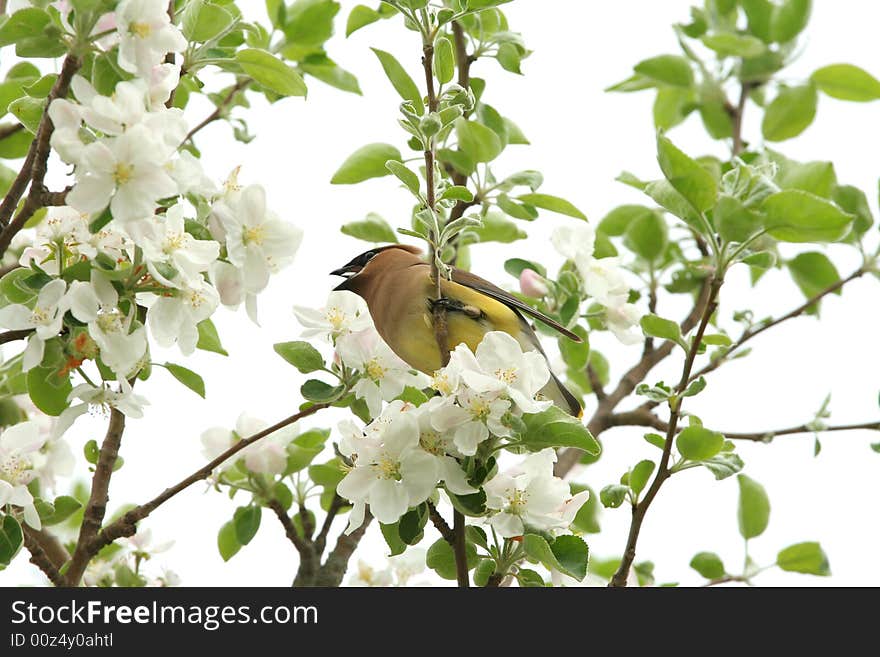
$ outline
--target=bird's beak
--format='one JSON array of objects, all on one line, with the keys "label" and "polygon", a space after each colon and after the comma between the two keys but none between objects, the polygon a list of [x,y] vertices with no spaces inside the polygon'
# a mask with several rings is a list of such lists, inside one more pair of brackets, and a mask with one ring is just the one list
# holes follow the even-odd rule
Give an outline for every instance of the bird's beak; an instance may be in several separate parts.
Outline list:
[{"label": "bird's beak", "polygon": [[343,267],[336,269],[330,272],[330,275],[334,275],[341,276],[348,278],[352,276],[360,271],[361,267],[357,265],[348,265]]}]

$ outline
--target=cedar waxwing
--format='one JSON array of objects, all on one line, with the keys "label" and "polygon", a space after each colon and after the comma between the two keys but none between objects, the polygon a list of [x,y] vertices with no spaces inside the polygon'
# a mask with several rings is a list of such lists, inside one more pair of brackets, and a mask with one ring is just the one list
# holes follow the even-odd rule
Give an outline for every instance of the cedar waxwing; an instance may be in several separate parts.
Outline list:
[{"label": "cedar waxwing", "polygon": [[[358,256],[330,274],[347,277],[335,290],[350,290],[365,299],[378,333],[393,351],[413,368],[430,375],[443,366],[433,326],[432,310],[436,291],[429,264],[421,257],[423,252],[417,247],[405,245],[393,245],[373,249]],[[572,340],[580,342],[581,338],[556,322],[493,284],[469,272],[453,268],[451,280],[441,279],[441,290],[447,310],[448,345],[451,350],[463,342],[473,351],[488,331],[503,331],[514,337],[524,350],[537,350],[546,358],[535,332],[523,316],[527,314],[546,324]],[[581,417],[582,411],[580,403],[551,372],[551,379],[541,392],[558,406],[575,417]]]}]

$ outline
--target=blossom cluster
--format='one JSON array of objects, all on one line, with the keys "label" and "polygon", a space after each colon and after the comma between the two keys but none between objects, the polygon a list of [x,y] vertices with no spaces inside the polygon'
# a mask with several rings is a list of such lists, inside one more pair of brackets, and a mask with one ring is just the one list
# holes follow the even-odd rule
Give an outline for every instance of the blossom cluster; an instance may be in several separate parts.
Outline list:
[{"label": "blossom cluster", "polygon": [[[574,264],[582,282],[584,291],[597,303],[604,307],[604,317],[607,328],[625,345],[640,343],[643,338],[637,327],[642,314],[636,306],[629,302],[630,287],[627,283],[618,257],[595,258],[595,230],[590,224],[583,224],[561,226],[555,230],[551,237],[552,243],[558,252]],[[520,277],[520,288],[524,295],[539,298],[549,294],[547,284],[539,274],[531,269],[524,269]]]},{"label": "blossom cluster", "polygon": [[[301,240],[301,232],[268,210],[263,187],[239,185],[237,170],[221,185],[207,177],[197,157],[188,148],[189,126],[182,110],[171,105],[181,75],[180,65],[166,62],[167,54],[183,52],[187,44],[179,28],[170,21],[165,0],[121,0],[113,14],[100,21],[101,30],[117,32],[101,40],[128,78],[117,83],[111,96],[102,95],[83,75],[71,78],[72,98],[55,98],[47,109],[54,129],[50,146],[74,173],[64,205],[50,208],[18,260],[21,268],[10,274],[33,294],[0,307],[0,328],[31,331],[20,365],[25,373],[47,362],[47,344],[60,337],[66,361],[59,365],[60,374],[83,373],[83,382],[74,388],[54,433],[59,435],[90,406],[113,407],[131,417],[139,417],[146,400],[133,394],[127,382],[150,362],[149,342],[192,354],[199,339],[199,325],[210,317],[221,303],[234,309],[243,303],[251,319],[257,320],[256,297],[268,284],[269,276],[292,261]],[[88,378],[80,367],[89,360],[97,363],[101,379]]]},{"label": "blossom cluster", "polygon": [[[332,292],[324,309],[299,308],[294,309],[308,336],[325,335],[334,345],[339,362],[358,376],[352,391],[366,401],[372,420],[363,429],[350,420],[340,424],[339,451],[351,464],[337,488],[338,494],[354,503],[347,531],[352,532],[363,523],[367,506],[380,523],[395,523],[404,513],[430,499],[439,485],[453,495],[471,495],[484,485],[487,495],[488,522],[504,537],[520,536],[528,529],[551,531],[567,528],[586,496],[571,497],[568,485],[551,474],[555,453],[551,448],[526,458],[520,466],[485,483],[472,480],[464,464],[475,456],[487,457],[500,441],[516,439],[518,417],[543,411],[553,404],[539,395],[551,377],[545,359],[539,352],[524,351],[514,338],[503,332],[488,332],[474,351],[462,343],[452,351],[449,363],[430,378],[412,371],[377,335],[364,302],[352,292]],[[419,405],[399,399],[407,386],[437,393]]]}]

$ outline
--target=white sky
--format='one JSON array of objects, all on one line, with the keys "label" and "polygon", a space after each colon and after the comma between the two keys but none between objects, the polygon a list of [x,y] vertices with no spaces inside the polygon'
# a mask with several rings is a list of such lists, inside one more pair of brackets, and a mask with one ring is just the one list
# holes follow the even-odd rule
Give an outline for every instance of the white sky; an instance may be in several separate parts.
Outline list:
[{"label": "white sky", "polygon": [[[344,94],[311,80],[309,100],[289,99],[270,106],[255,99],[245,116],[258,138],[246,147],[232,141],[229,128],[216,123],[198,139],[208,171],[219,178],[241,163],[243,183],[260,182],[267,188],[271,205],[285,218],[306,229],[305,241],[294,265],[275,278],[260,300],[262,329],[239,314],[221,310],[214,318],[231,358],[200,352],[190,359],[154,350],[156,362],[177,361],[200,372],[207,380],[208,398],[202,402],[160,370],[138,390],[153,402],[144,420],[129,422],[121,452],[127,465],[113,477],[110,506],[146,500],[201,465],[199,433],[213,425],[232,426],[243,409],[274,423],[297,407],[302,378],[272,352],[272,343],[298,338],[292,304],[321,306],[334,281],[325,274],[365,248],[363,243],[339,234],[338,226],[375,210],[395,225],[405,225],[410,202],[391,177],[350,187],[329,186],[332,172],[353,150],[369,142],[384,141],[403,146],[406,139],[396,125],[397,99],[368,46],[393,51],[418,81],[419,37],[388,21],[364,29],[347,40],[339,33],[329,44],[330,56],[359,77],[364,97]],[[594,2],[520,0],[505,8],[512,30],[521,31],[534,53],[524,64],[525,78],[504,73],[493,61],[479,62],[473,75],[489,79],[485,100],[518,123],[533,145],[511,147],[495,164],[499,175],[533,167],[545,173],[544,191],[567,197],[596,222],[617,204],[647,202],[639,193],[612,180],[624,169],[645,177],[657,177],[651,109],[653,93],[614,95],[601,90],[629,75],[633,64],[647,57],[677,50],[670,24],[688,19],[687,0]],[[862,279],[823,304],[822,320],[799,319],[754,339],[752,356],[728,365],[711,377],[707,390],[687,406],[714,430],[761,431],[807,422],[830,391],[834,424],[878,419],[876,279]],[[879,456],[868,447],[879,435],[855,431],[825,436],[821,456],[812,458],[812,436],[781,437],[771,445],[739,444],[748,474],[766,486],[772,503],[770,527],[750,548],[760,566],[772,562],[778,549],[802,540],[819,540],[829,555],[833,577],[824,579],[769,571],[756,580],[763,585],[878,585],[880,579],[863,563],[880,548],[877,518]],[[256,539],[225,566],[216,550],[216,534],[237,503],[196,485],[161,508],[146,522],[157,541],[175,539],[175,547],[158,557],[190,585],[285,585],[293,579],[296,554],[269,513]],[[697,550],[717,551],[732,571],[742,566],[742,543],[736,528],[736,478],[718,482],[702,468],[678,475],[665,485],[646,518],[637,558],[654,560],[658,581],[701,582],[687,564]],[[834,160],[840,180],[866,190],[874,208],[880,161],[877,146],[880,109],[876,104],[848,104],[822,97],[816,122],[802,137],[775,147],[794,159]],[[855,63],[878,75],[876,36],[880,5],[856,0],[817,0],[803,55],[786,73],[792,79],[803,79],[814,69],[833,62]],[[732,271],[722,294],[722,317],[749,306],[761,317],[780,314],[803,302],[800,294],[785,273],[770,273],[756,290],[749,289],[744,271]],[[500,265],[513,254],[558,266],[548,238],[553,227],[573,220],[548,214],[527,228],[531,239],[510,246],[484,245],[473,250],[474,271],[501,284],[513,284]],[[638,461],[659,456],[641,437],[643,430],[633,427],[604,434],[604,459],[573,477],[600,489]],[[630,511],[622,508],[602,512],[603,533],[587,539],[595,556],[619,554],[624,546]],[[670,135],[687,152],[725,154],[724,145],[709,141],[695,116]],[[597,337],[592,342],[611,359],[613,375],[621,375],[638,357],[639,347],[626,348]],[[68,435],[83,472],[81,444],[103,435],[103,421],[82,419]],[[41,581],[23,556],[0,577],[4,585]],[[385,546],[375,526],[361,546],[363,557],[379,566]],[[844,274],[859,265],[847,248],[828,249]],[[648,382],[676,377],[682,362],[676,359],[650,377]],[[685,309],[680,298],[661,302],[659,313],[678,317]],[[760,139],[754,106],[746,117],[745,138]],[[193,125],[211,109],[195,103],[189,115]],[[328,414],[314,419],[308,426],[333,426]],[[343,0],[343,17],[357,3]]]}]

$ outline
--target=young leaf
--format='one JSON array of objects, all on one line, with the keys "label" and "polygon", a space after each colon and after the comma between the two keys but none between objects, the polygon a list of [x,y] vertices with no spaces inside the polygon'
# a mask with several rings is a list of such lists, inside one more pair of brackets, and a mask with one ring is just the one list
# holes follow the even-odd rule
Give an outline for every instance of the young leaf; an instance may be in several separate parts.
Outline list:
[{"label": "young leaf", "polygon": [[854,218],[833,204],[810,193],[797,190],[785,190],[769,196],[764,202],[763,206],[770,235],[778,240],[788,242],[833,242],[845,237]]},{"label": "young leaf", "polygon": [[442,36],[435,42],[434,49],[434,58],[433,63],[435,75],[441,84],[446,84],[453,80],[455,69],[455,63],[452,44],[448,37]]},{"label": "young leaf", "polygon": [[219,552],[224,562],[229,560],[233,556],[240,550],[242,546],[238,540],[235,523],[232,519],[222,526],[218,533],[217,543]]},{"label": "young leaf", "polygon": [[394,88],[403,99],[412,103],[415,109],[417,114],[421,115],[424,110],[424,106],[421,93],[413,80],[393,55],[385,51],[375,48],[371,48],[379,60],[382,67]]},{"label": "young leaf", "polygon": [[637,496],[643,490],[655,468],[655,462],[648,460],[643,460],[634,466],[629,473],[629,486]]},{"label": "young leaf", "polygon": [[649,262],[655,262],[662,256],[668,243],[668,231],[666,222],[660,213],[654,211],[646,213],[640,213],[629,222],[624,235],[624,245],[634,253],[640,256]]},{"label": "young leaf", "polygon": [[746,539],[755,538],[764,532],[769,522],[770,508],[769,498],[763,486],[745,475],[741,474],[737,477],[739,486],[738,524],[740,534]]},{"label": "young leaf", "polygon": [[658,160],[662,171],[669,182],[684,198],[688,200],[697,211],[704,212],[715,205],[717,193],[717,184],[712,174],[695,161],[680,150],[667,138],[663,136],[658,136]]},{"label": "young leaf", "polygon": [[346,30],[345,34],[346,38],[359,29],[379,20],[383,17],[376,10],[364,5],[358,5],[353,8],[348,17],[346,25]]},{"label": "young leaf", "polygon": [[196,347],[199,349],[220,354],[225,356],[229,355],[222,345],[216,327],[210,319],[206,319],[198,323],[197,327],[198,331],[198,341]]},{"label": "young leaf", "polygon": [[589,554],[588,547],[582,538],[572,535],[563,535],[557,537],[549,546],[560,567],[560,571],[580,581],[586,576]]},{"label": "young leaf", "polygon": [[307,92],[307,87],[299,74],[295,70],[267,51],[259,49],[244,49],[237,52],[235,56],[236,60],[244,72],[262,86],[282,96],[305,96]]},{"label": "young leaf", "polygon": [[587,217],[580,210],[567,200],[556,196],[540,193],[529,193],[518,196],[518,200],[529,205],[586,221]]},{"label": "young leaf", "polygon": [[774,100],[767,106],[762,123],[762,132],[765,139],[769,141],[784,141],[800,135],[814,120],[818,103],[816,87],[813,83],[805,85],[782,88]]},{"label": "young leaf", "polygon": [[164,367],[172,374],[172,376],[188,388],[203,398],[205,398],[205,384],[203,378],[195,372],[189,369],[179,365],[171,363],[165,363]]},{"label": "young leaf", "polygon": [[722,560],[717,554],[710,552],[700,552],[693,557],[689,565],[703,577],[708,580],[712,580],[720,578],[724,576],[726,572]]},{"label": "young leaf", "polygon": [[455,122],[459,148],[474,162],[489,162],[495,159],[504,150],[504,145],[496,133],[488,127],[476,122],[462,118]]},{"label": "young leaf", "polygon": [[635,73],[661,83],[681,87],[691,87],[694,83],[694,76],[690,63],[685,57],[677,55],[662,55],[642,61],[634,66]]},{"label": "young leaf", "polygon": [[[818,252],[808,252],[800,254],[787,263],[790,272],[795,282],[808,300],[840,280],[840,275],[836,267],[827,256]],[[840,289],[836,292],[840,295]]]},{"label": "young leaf", "polygon": [[646,335],[673,341],[678,342],[682,339],[680,327],[676,322],[662,318],[656,315],[649,314],[642,317],[639,324]]},{"label": "young leaf", "polygon": [[342,233],[361,240],[374,243],[398,243],[396,235],[392,227],[381,217],[374,213],[369,213],[364,220],[351,222],[340,227]]},{"label": "young leaf", "polygon": [[531,451],[539,451],[548,447],[575,447],[594,455],[598,455],[601,451],[601,447],[584,424],[583,424],[554,405],[543,412],[523,415],[522,419],[526,427],[521,439],[522,445]]},{"label": "young leaf", "polygon": [[240,507],[236,509],[233,520],[235,528],[236,541],[243,546],[248,544],[256,534],[259,528],[261,520],[261,506],[250,505],[245,507]]},{"label": "young leaf", "polygon": [[308,373],[323,369],[324,365],[324,360],[322,355],[310,343],[303,341],[293,341],[291,342],[278,343],[273,346],[276,353],[280,355],[283,359],[295,367],[302,373]]},{"label": "young leaf", "polygon": [[831,97],[842,100],[857,102],[867,102],[880,99],[880,82],[873,76],[859,67],[849,64],[835,64],[818,69],[811,75],[811,79],[820,91]]},{"label": "young leaf", "polygon": [[623,503],[626,498],[628,487],[620,484],[610,484],[610,485],[603,487],[600,492],[600,500],[603,506],[607,508],[617,508]]},{"label": "young leaf", "polygon": [[[452,548],[446,540],[442,538],[439,539],[428,548],[426,556],[426,565],[437,573],[442,579],[455,580],[457,576],[455,557]],[[472,569],[476,565],[477,559],[476,548],[469,542],[466,546],[466,558],[468,569]]]},{"label": "young leaf", "polygon": [[680,454],[685,458],[696,461],[702,461],[713,457],[720,451],[724,441],[724,435],[699,426],[691,426],[681,430],[676,439],[676,446]]},{"label": "young leaf", "polygon": [[331,184],[355,184],[368,179],[385,176],[390,173],[385,164],[390,160],[401,161],[402,157],[398,149],[392,145],[381,143],[373,143],[362,147],[347,158],[331,178]]},{"label": "young leaf", "polygon": [[9,564],[19,551],[23,543],[23,534],[22,529],[18,521],[11,515],[5,515],[0,518],[0,566],[5,566]]},{"label": "young leaf", "polygon": [[828,558],[818,542],[803,542],[785,548],[778,553],[776,563],[784,571],[823,576],[831,576]]}]

